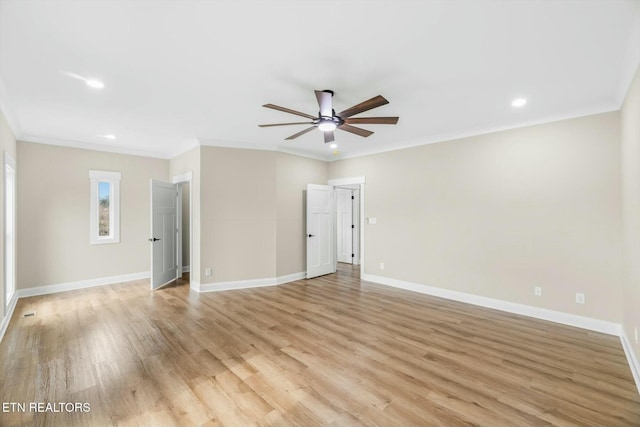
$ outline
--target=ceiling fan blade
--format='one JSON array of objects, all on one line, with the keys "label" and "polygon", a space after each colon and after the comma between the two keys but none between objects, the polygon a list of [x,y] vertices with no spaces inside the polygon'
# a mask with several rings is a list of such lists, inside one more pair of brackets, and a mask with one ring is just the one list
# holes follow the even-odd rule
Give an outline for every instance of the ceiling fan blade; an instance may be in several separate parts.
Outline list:
[{"label": "ceiling fan blade", "polygon": [[367,137],[374,133],[374,132],[370,131],[360,128],[348,125],[346,123],[342,125],[337,128],[363,137]]},{"label": "ceiling fan blade", "polygon": [[309,124],[313,124],[313,122],[292,122],[290,123],[269,124],[263,124],[257,125],[260,127],[265,127],[284,126],[292,125]]},{"label": "ceiling fan blade", "polygon": [[321,91],[315,90],[315,94],[317,99],[320,110],[320,116],[325,117],[332,117],[333,115],[332,99],[333,93],[327,90]]},{"label": "ceiling fan blade", "polygon": [[337,115],[342,118],[345,119],[349,117],[389,103],[390,102],[380,95],[375,97],[356,105],[345,110],[338,114]]},{"label": "ceiling fan blade", "polygon": [[364,117],[360,118],[347,118],[344,122],[348,124],[397,124],[399,117]]},{"label": "ceiling fan blade", "polygon": [[312,130],[316,129],[316,126],[313,126],[306,129],[288,137],[286,140],[292,140],[311,131]]},{"label": "ceiling fan blade", "polygon": [[283,107],[272,104],[264,104],[263,107],[272,109],[300,116],[311,119],[316,119],[316,117],[308,114],[293,110]]},{"label": "ceiling fan blade", "polygon": [[323,132],[324,136],[324,139],[325,143],[335,142],[335,138],[334,131],[325,131]]}]

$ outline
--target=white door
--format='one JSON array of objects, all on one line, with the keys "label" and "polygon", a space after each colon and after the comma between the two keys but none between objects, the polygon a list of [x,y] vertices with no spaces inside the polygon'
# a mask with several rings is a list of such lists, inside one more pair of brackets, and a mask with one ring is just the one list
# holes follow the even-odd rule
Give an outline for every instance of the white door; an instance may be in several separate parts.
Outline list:
[{"label": "white door", "polygon": [[337,261],[350,264],[353,263],[353,236],[354,232],[353,213],[353,191],[348,189],[336,188],[337,208]]},{"label": "white door", "polygon": [[335,252],[333,218],[333,186],[307,184],[306,211],[307,259],[307,268],[306,277],[311,278],[335,272]]},{"label": "white door", "polygon": [[151,180],[151,235],[150,239],[151,245],[151,289],[157,289],[171,282],[177,278],[177,185],[155,180]]}]

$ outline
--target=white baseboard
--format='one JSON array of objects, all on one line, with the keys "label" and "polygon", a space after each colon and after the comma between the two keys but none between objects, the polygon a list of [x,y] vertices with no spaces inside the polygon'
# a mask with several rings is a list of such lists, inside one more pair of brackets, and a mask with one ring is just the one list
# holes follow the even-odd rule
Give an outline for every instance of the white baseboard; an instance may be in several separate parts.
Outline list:
[{"label": "white baseboard", "polygon": [[269,278],[246,280],[222,282],[215,283],[199,284],[200,292],[211,292],[218,291],[242,289],[258,287],[273,286],[277,285],[277,280],[274,276],[274,278]]},{"label": "white baseboard", "polygon": [[290,274],[288,275],[280,276],[276,278],[277,284],[283,284],[303,279],[307,276],[305,272],[299,272],[297,273]]},{"label": "white baseboard", "polygon": [[302,279],[305,277],[305,272],[300,272],[282,276],[269,278],[246,280],[201,284],[197,284],[197,287],[192,285],[191,288],[199,292],[211,292],[229,290],[253,288],[257,287],[274,286]]},{"label": "white baseboard", "polygon": [[19,298],[34,296],[81,289],[104,285],[124,282],[136,280],[146,279],[150,277],[150,272],[142,272],[136,273],[91,279],[80,281],[41,286],[18,290],[17,294]]},{"label": "white baseboard", "polygon": [[195,281],[192,279],[190,279],[190,289],[196,292],[201,292],[201,290],[200,283]]},{"label": "white baseboard", "polygon": [[2,321],[0,324],[0,342],[1,342],[7,329],[15,309],[19,296],[15,292],[8,306],[8,308]]},{"label": "white baseboard", "polygon": [[421,293],[456,301],[540,319],[612,335],[620,336],[622,329],[620,324],[566,313],[532,306],[505,301],[476,295],[408,282],[370,274],[364,274],[362,280]]},{"label": "white baseboard", "polygon": [[629,365],[637,388],[640,394],[640,361],[634,351],[633,346],[626,333],[623,328],[620,335],[620,339]]},{"label": "white baseboard", "polygon": [[183,273],[190,272],[190,266],[184,266],[183,265],[182,270]]}]

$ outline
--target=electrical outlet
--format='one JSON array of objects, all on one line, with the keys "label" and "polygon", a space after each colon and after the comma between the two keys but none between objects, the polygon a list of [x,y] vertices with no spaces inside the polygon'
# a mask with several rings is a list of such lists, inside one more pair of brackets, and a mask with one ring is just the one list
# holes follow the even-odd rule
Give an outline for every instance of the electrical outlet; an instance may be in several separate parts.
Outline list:
[{"label": "electrical outlet", "polygon": [[585,294],[583,293],[576,293],[576,303],[581,304],[585,304]]},{"label": "electrical outlet", "polygon": [[635,342],[637,345],[638,343],[638,328],[636,328],[638,327],[634,328]]},{"label": "electrical outlet", "polygon": [[380,265],[380,269],[383,270],[385,269],[385,265],[384,262],[381,262]]},{"label": "electrical outlet", "polygon": [[212,268],[206,268],[205,271],[205,276],[207,277],[211,277],[213,272]]},{"label": "electrical outlet", "polygon": [[541,296],[542,294],[542,288],[539,286],[535,286],[534,289],[534,295],[537,296]]}]

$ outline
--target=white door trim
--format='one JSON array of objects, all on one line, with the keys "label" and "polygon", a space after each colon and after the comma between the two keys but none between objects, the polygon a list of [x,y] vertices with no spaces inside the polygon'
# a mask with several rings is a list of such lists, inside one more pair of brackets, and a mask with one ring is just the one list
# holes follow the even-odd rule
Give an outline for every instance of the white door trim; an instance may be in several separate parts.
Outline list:
[{"label": "white door trim", "polygon": [[[189,237],[189,271],[193,270],[193,220],[194,216],[193,211],[193,174],[191,170],[183,174],[173,176],[171,182],[175,184],[189,183],[189,231],[188,229]],[[182,214],[181,210],[182,202],[182,187],[178,186],[180,194],[180,198],[178,207],[180,217],[178,223],[179,235],[177,243],[180,253],[180,258],[178,264],[179,277],[181,277],[183,273],[182,250],[182,245],[181,236],[184,231],[182,228]]]},{"label": "white door trim", "polygon": [[[11,305],[16,298],[17,291],[16,286],[16,272],[17,268],[16,257],[17,205],[17,165],[15,159],[6,151],[4,151],[3,168],[3,186],[2,191],[4,215],[2,227],[2,240],[4,256],[3,261],[4,266],[3,289],[1,300],[2,302],[2,309],[0,312],[6,316],[9,311]],[[8,217],[6,213],[9,201],[7,192],[8,178],[8,173],[12,174],[11,204],[12,212],[11,230],[7,230]],[[10,284],[12,293],[7,299],[7,292]],[[7,235],[9,231],[12,237],[10,242],[7,241]]]},{"label": "white door trim", "polygon": [[180,175],[173,176],[171,182],[175,184],[187,182],[191,183],[191,182],[193,178],[193,173],[190,171]]},{"label": "white door trim", "polygon": [[353,177],[345,178],[329,179],[328,181],[328,185],[335,186],[351,185],[356,184],[365,184],[365,178],[366,177],[363,176],[359,177]]},{"label": "white door trim", "polygon": [[337,235],[336,242],[337,249],[336,256],[338,262],[354,264],[355,260],[355,249],[354,240],[357,236],[355,228],[354,213],[354,206],[355,202],[354,195],[357,191],[349,188],[334,187],[336,206],[336,211],[337,215],[336,220]]},{"label": "white door trim", "polygon": [[360,265],[360,274],[362,278],[365,273],[365,248],[364,244],[365,240],[365,229],[364,225],[365,211],[365,186],[366,180],[365,176],[360,176],[358,177],[340,178],[328,180],[328,185],[335,186],[359,184],[360,188],[360,207],[359,211],[360,217]]},{"label": "white door trim", "polygon": [[183,274],[182,267],[183,263],[182,244],[182,237],[183,233],[182,226],[182,214],[183,192],[182,185],[177,184],[176,219],[177,223],[176,224],[177,233],[176,231],[176,247],[177,269],[177,278],[181,278]]},{"label": "white door trim", "polygon": [[354,221],[355,228],[354,231],[354,240],[358,242],[358,244],[353,244],[354,254],[353,264],[360,265],[360,236],[362,224],[360,222],[360,190],[354,190],[355,202],[353,207]]}]

